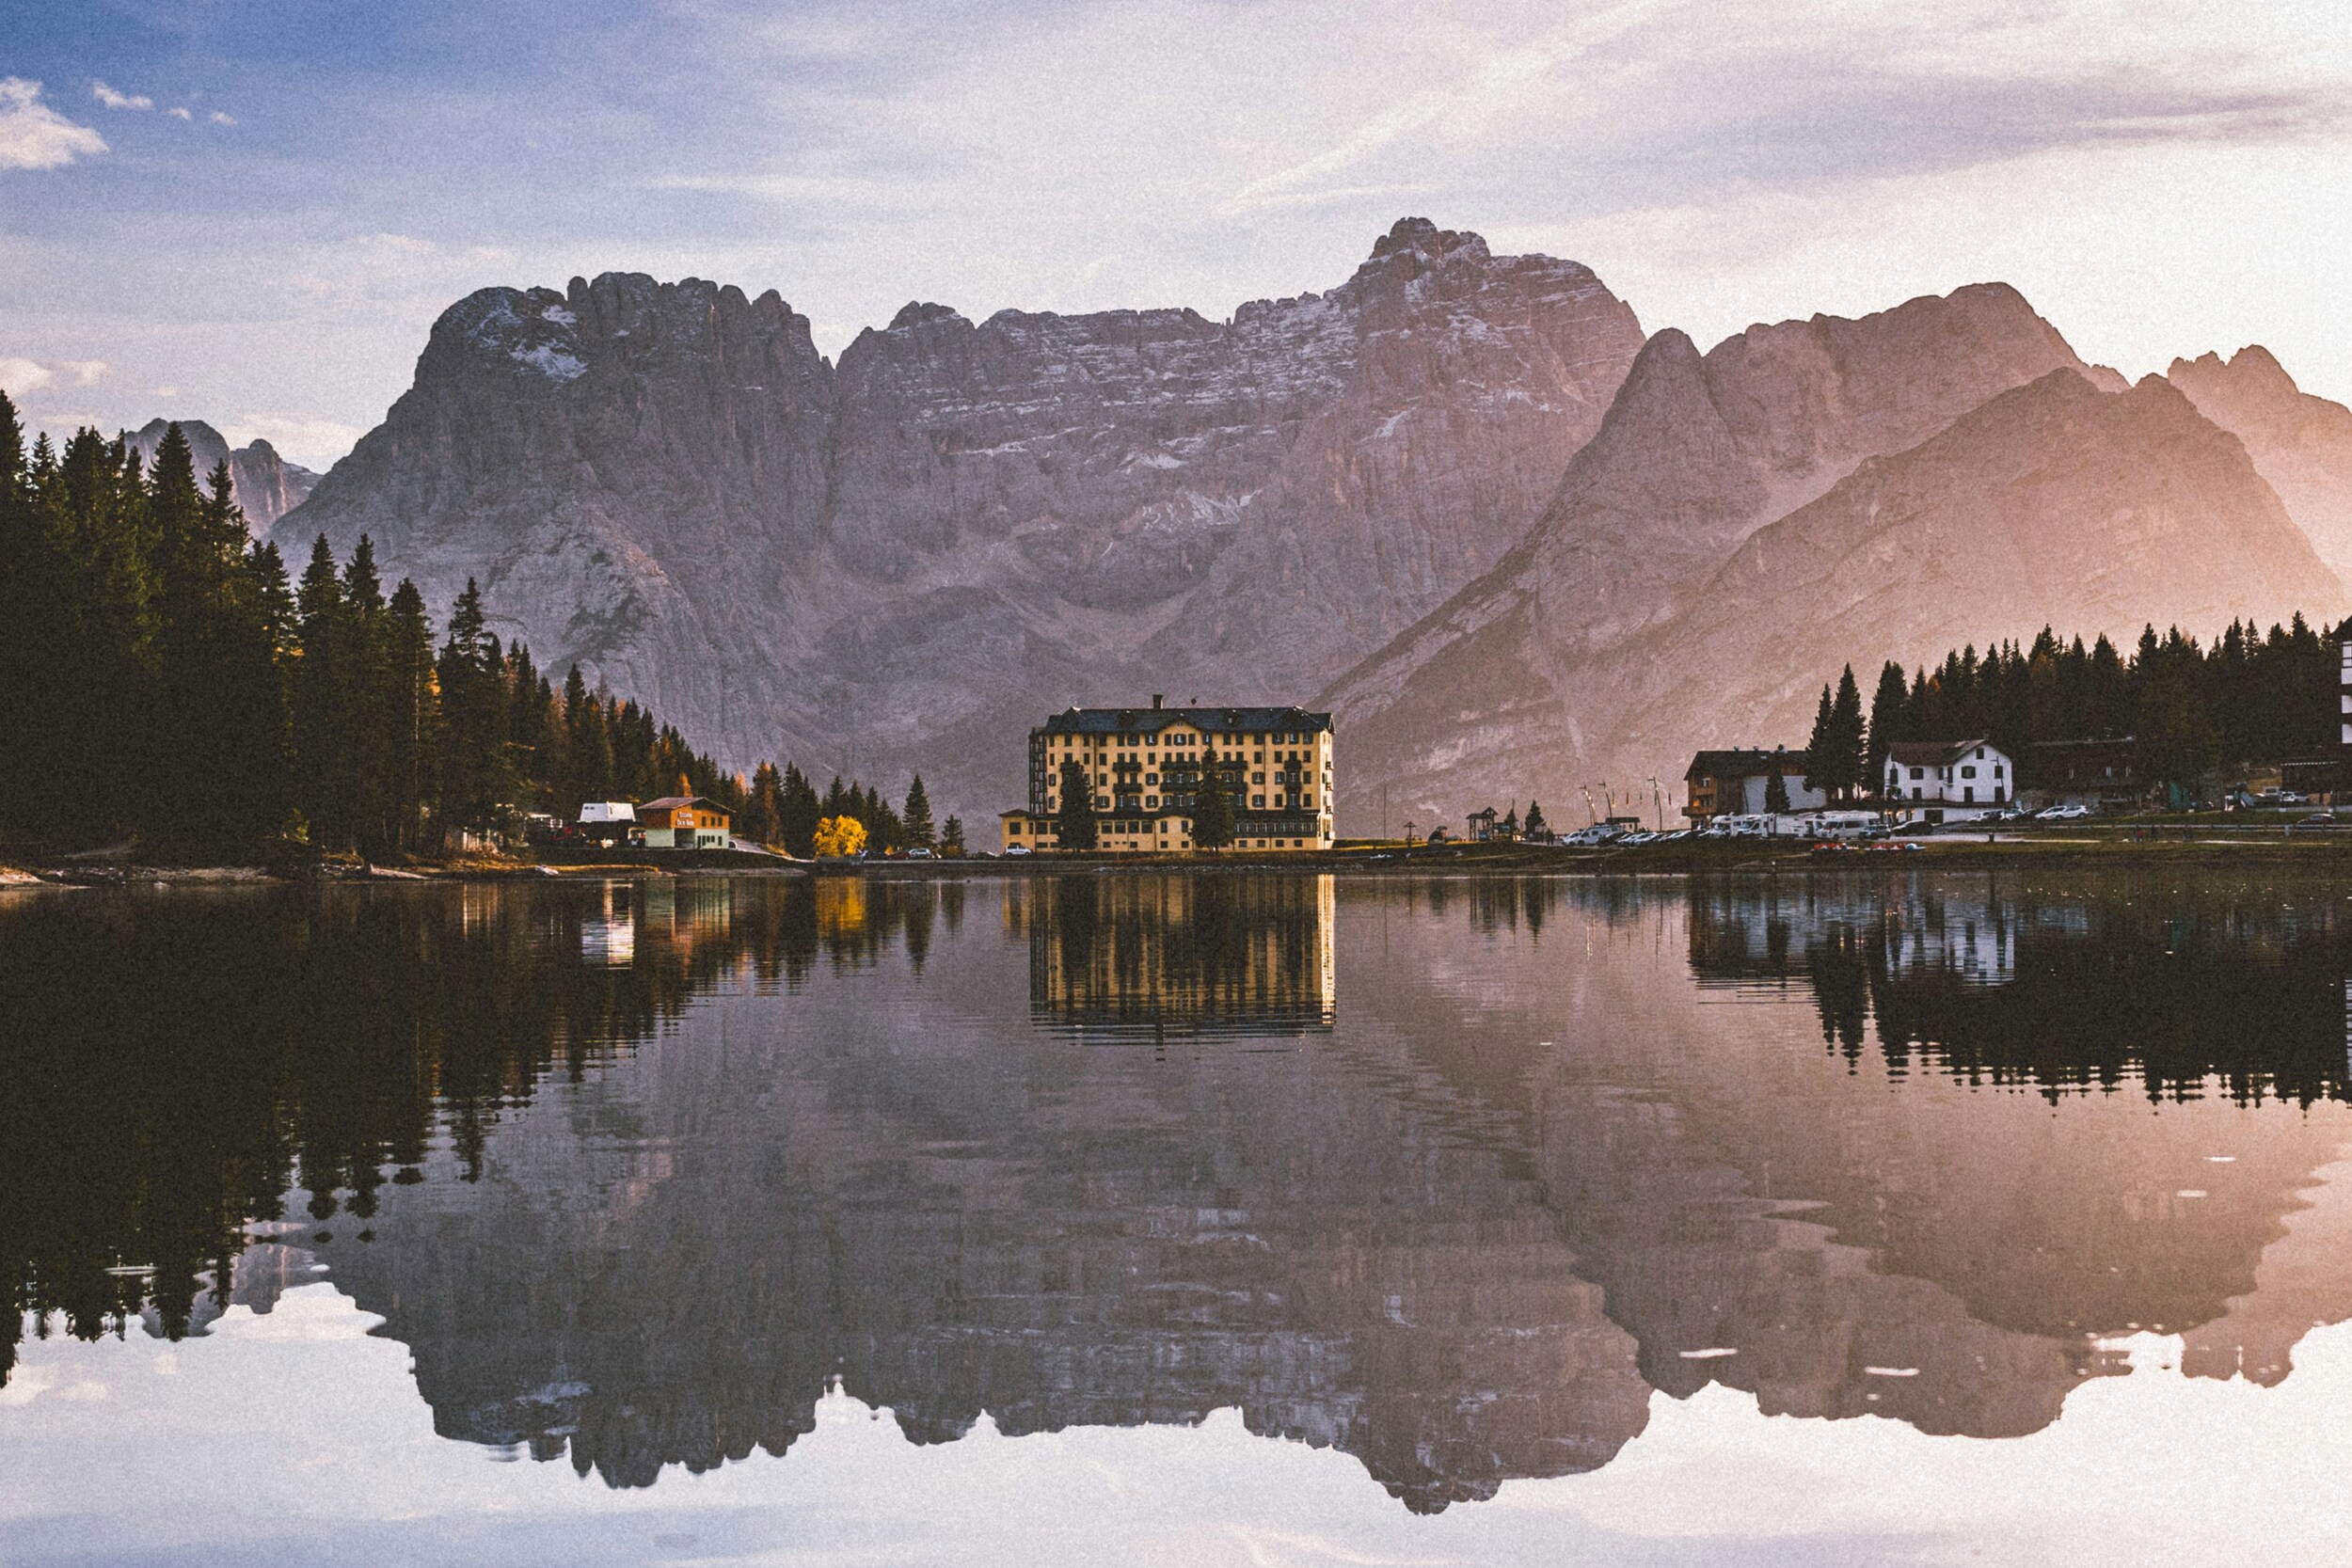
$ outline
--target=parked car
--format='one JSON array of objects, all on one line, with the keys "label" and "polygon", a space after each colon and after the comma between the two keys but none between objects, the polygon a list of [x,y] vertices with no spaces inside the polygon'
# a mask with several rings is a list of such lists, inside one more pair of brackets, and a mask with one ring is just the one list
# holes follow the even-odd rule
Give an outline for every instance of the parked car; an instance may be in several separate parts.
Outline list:
[{"label": "parked car", "polygon": [[2083,819],[2091,816],[2090,808],[2075,803],[2066,803],[2046,808],[2037,814],[2037,819],[2053,821]]},{"label": "parked car", "polygon": [[2343,825],[2337,816],[2330,811],[2321,811],[2300,819],[2293,826],[2305,829],[2321,828],[2336,828]]},{"label": "parked car", "polygon": [[931,848],[918,847],[908,850],[905,858],[911,861],[931,861],[939,858]]},{"label": "parked car", "polygon": [[1029,856],[1032,852],[1026,846],[1016,845],[1009,847],[1003,851],[1006,858]]}]

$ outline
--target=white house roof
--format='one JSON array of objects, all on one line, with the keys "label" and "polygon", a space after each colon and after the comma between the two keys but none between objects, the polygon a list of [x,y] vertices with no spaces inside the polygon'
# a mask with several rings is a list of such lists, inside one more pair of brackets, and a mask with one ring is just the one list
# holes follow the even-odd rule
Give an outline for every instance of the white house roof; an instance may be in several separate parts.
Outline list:
[{"label": "white house roof", "polygon": [[578,820],[584,825],[635,821],[635,813],[632,802],[621,801],[583,801]]},{"label": "white house roof", "polygon": [[1978,748],[1990,745],[1985,737],[1979,736],[1957,741],[1895,742],[1888,748],[1889,762],[1907,767],[1944,767],[1957,762]]}]

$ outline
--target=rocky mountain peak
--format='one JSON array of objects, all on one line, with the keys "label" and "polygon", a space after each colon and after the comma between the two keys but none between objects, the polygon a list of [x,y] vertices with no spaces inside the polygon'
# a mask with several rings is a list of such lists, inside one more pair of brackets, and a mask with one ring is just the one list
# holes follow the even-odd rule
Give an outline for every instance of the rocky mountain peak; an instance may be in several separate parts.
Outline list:
[{"label": "rocky mountain peak", "polygon": [[1243,307],[1223,323],[1179,306],[1073,314],[1000,310],[977,324],[947,306],[916,300],[825,363],[779,294],[632,274],[476,292],[443,314],[408,391],[287,529],[373,538],[388,573],[412,573],[436,607],[476,577],[503,635],[522,635],[551,669],[570,662],[654,705],[731,763],[774,755],[887,781],[919,766],[940,809],[979,819],[1020,796],[1026,726],[1070,702],[1120,704],[1165,689],[1232,701],[1298,700],[1495,561],[1525,531],[1605,411],[1642,339],[1634,315],[1583,265],[1543,256],[1493,257],[1478,236],[1407,219],[1346,284]]},{"label": "rocky mountain peak", "polygon": [[2243,441],[2256,466],[2330,566],[2352,580],[2352,408],[2303,392],[2272,354],[2261,345],[2249,345],[2224,360],[2215,352],[2173,361],[2166,376],[2204,416]]},{"label": "rocky mountain peak", "polygon": [[2211,350],[2193,359],[2174,358],[2165,377],[2200,404],[2233,414],[2292,416],[2302,394],[2296,383],[2268,350],[2261,345],[2247,345],[2225,360]]},{"label": "rocky mountain peak", "polygon": [[911,301],[898,311],[885,330],[897,332],[912,329],[935,322],[957,324],[969,327],[971,324],[963,314],[951,307],[935,303]]},{"label": "rocky mountain peak", "polygon": [[1476,232],[1441,230],[1430,218],[1401,217],[1386,234],[1375,239],[1367,266],[1394,256],[1409,255],[1428,264],[1441,264],[1455,258],[1482,261],[1491,259],[1486,240]]},{"label": "rocky mountain peak", "polygon": [[[200,484],[221,462],[230,466],[232,495],[246,516],[249,530],[258,537],[308,497],[320,476],[306,468],[284,461],[269,442],[259,439],[234,451],[214,426],[200,419],[177,420],[190,447],[194,468]],[[158,417],[135,432],[123,432],[125,441],[151,464],[172,421]]]}]

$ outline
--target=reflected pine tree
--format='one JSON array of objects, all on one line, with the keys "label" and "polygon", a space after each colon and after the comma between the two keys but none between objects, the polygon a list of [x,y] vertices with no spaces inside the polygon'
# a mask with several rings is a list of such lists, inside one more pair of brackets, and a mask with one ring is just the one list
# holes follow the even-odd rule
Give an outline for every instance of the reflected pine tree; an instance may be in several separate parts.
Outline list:
[{"label": "reflected pine tree", "polygon": [[[935,894],[871,891],[831,879],[657,881],[639,887],[550,890],[509,884],[150,895],[88,894],[0,906],[0,1381],[24,1328],[96,1338],[144,1314],[167,1336],[188,1331],[206,1293],[224,1306],[232,1260],[252,1231],[368,1224],[386,1182],[412,1182],[435,1140],[446,1140],[467,1179],[477,1178],[489,1132],[549,1076],[577,1080],[675,1018],[691,997],[729,983],[796,990],[822,957],[836,966],[872,965],[892,945],[927,946]],[[628,932],[628,960],[612,962],[616,930]]]}]

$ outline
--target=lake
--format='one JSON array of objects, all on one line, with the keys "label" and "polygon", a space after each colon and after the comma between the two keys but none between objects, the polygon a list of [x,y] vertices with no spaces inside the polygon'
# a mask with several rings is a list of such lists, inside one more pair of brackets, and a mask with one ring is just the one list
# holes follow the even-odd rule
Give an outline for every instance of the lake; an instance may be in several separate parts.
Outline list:
[{"label": "lake", "polygon": [[1898,871],[1751,879],[1354,878],[1250,871],[23,893],[0,904],[0,1560],[12,1564],[538,1563],[2338,1563],[2352,1560],[2352,1072],[2346,1069],[2352,901],[2324,876]]}]

